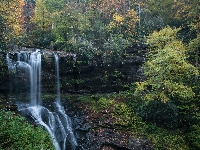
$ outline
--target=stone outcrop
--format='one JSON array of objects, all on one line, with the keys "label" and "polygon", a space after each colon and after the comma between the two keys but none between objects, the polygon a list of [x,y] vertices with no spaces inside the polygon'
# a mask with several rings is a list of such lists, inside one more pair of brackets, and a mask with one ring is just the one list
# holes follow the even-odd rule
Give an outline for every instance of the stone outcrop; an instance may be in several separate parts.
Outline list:
[{"label": "stone outcrop", "polygon": [[[111,66],[102,64],[101,59],[97,57],[89,61],[73,53],[59,52],[54,52],[49,50],[43,49],[40,50],[42,54],[42,92],[46,93],[50,92],[51,93],[55,93],[55,65],[53,53],[57,53],[60,57],[59,64],[60,69],[61,91],[63,93],[101,93],[116,92],[121,91],[127,89],[123,86],[136,81],[141,81],[143,78],[143,73],[142,64],[144,63],[145,59],[146,46],[137,44],[132,47],[127,49],[124,53],[123,59],[122,61]],[[11,57],[17,58],[17,53],[19,50],[17,49],[10,52]],[[34,48],[23,48],[19,51],[29,52],[34,51]],[[8,78],[3,80],[5,81],[0,85],[7,85]],[[0,90],[8,91],[5,87],[1,87]],[[15,84],[20,85],[20,82]],[[23,74],[19,77],[22,78]],[[25,91],[22,88],[21,91]]]},{"label": "stone outcrop", "polygon": [[140,136],[135,136],[134,133],[129,132],[126,127],[120,126],[124,128],[119,130],[114,124],[114,120],[108,118],[110,118],[109,110],[107,113],[106,111],[100,112],[95,112],[86,106],[82,105],[80,105],[72,100],[70,100],[68,104],[67,110],[67,114],[69,115],[72,120],[75,136],[76,134],[77,141],[79,146],[78,149],[83,150],[81,149],[94,150],[153,150],[153,147],[150,141]]},{"label": "stone outcrop", "polygon": [[64,94],[65,92],[72,93],[101,93],[116,92],[121,91],[127,89],[123,86],[132,83],[132,82],[141,81],[143,80],[143,71],[142,66],[145,60],[145,55],[147,47],[143,45],[134,45],[134,46],[126,50],[123,57],[123,60],[120,62],[111,66],[102,65],[101,61],[96,58],[94,61],[89,62],[77,55],[60,53],[60,73],[62,88],[61,86],[61,90]]}]

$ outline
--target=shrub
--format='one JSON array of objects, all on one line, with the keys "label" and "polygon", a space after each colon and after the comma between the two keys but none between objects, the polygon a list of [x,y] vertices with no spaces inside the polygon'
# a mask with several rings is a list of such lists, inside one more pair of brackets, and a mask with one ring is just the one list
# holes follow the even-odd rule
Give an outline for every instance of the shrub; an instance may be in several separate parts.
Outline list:
[{"label": "shrub", "polygon": [[46,149],[50,150],[55,149],[50,138],[50,137],[46,131],[41,128],[43,127],[34,127],[27,122],[23,117],[19,116],[12,112],[9,112],[2,110],[0,112],[0,120],[1,124],[0,129],[0,149],[22,149],[26,150],[35,149]]},{"label": "shrub", "polygon": [[99,98],[99,100],[97,102],[97,106],[99,110],[103,110],[109,108],[114,102],[114,100],[111,100],[107,98],[103,97]]},{"label": "shrub", "polygon": [[188,134],[188,138],[191,146],[192,146],[193,149],[200,149],[200,124],[195,125],[191,126],[189,130],[190,130]]},{"label": "shrub", "polygon": [[185,135],[183,131],[178,129],[176,130],[170,130],[161,128],[156,126],[157,125],[150,124],[146,124],[146,130],[144,134],[146,135],[148,139],[150,139],[153,145],[154,149],[155,150],[188,150],[190,149],[186,140]]},{"label": "shrub", "polygon": [[138,111],[139,116],[140,116],[145,120],[149,122],[155,123],[164,127],[171,128],[175,128],[181,125],[181,119],[178,111],[175,105],[168,102],[169,103],[164,103],[160,101],[156,100],[158,101],[154,100],[156,101],[152,101],[147,104],[144,105],[139,108]]}]

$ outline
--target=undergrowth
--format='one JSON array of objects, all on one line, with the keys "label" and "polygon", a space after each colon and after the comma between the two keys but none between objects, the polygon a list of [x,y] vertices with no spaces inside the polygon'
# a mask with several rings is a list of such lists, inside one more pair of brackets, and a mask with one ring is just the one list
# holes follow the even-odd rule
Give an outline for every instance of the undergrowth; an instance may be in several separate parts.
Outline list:
[{"label": "undergrowth", "polygon": [[148,122],[144,121],[141,116],[139,116],[137,112],[139,108],[142,104],[141,100],[135,97],[134,96],[131,91],[125,91],[127,92],[122,92],[118,94],[109,95],[103,94],[105,95],[100,95],[82,96],[78,97],[78,102],[83,104],[92,109],[96,112],[101,112],[107,110],[111,118],[115,120],[115,128],[119,130],[125,130],[132,133],[132,135],[149,140],[152,144],[154,149],[157,150],[190,150],[189,145],[187,141],[187,134],[186,136],[185,131],[183,128],[177,129],[168,129],[164,127],[154,124],[156,123]]},{"label": "undergrowth", "polygon": [[55,149],[53,145],[50,137],[48,133],[41,127],[33,127],[35,126],[29,124],[23,117],[17,115],[13,112],[5,111],[6,110],[1,110],[0,113],[0,124],[1,122],[0,131],[0,149],[21,149],[25,150],[36,149],[46,149],[51,150]]}]

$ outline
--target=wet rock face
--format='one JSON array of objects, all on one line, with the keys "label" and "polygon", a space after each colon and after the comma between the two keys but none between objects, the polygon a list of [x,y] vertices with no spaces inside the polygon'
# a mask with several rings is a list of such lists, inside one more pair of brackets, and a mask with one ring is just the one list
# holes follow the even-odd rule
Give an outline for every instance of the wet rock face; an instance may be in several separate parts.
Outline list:
[{"label": "wet rock face", "polygon": [[124,128],[123,130],[119,130],[114,126],[112,121],[106,121],[106,115],[103,116],[105,120],[102,123],[102,117],[99,117],[106,113],[105,112],[101,113],[95,113],[89,109],[85,109],[84,106],[79,107],[75,104],[68,104],[69,106],[67,109],[67,113],[70,117],[72,121],[73,126],[75,135],[77,139],[78,145],[77,150],[153,150],[153,148],[150,141],[141,138],[135,137]]},{"label": "wet rock face", "polygon": [[[143,80],[143,74],[142,65],[145,60],[144,56],[147,48],[145,46],[136,44],[132,47],[126,50],[122,61],[111,66],[107,65],[103,65],[101,61],[96,58],[89,61],[84,58],[73,53],[59,52],[54,52],[49,50],[43,49],[39,50],[42,54],[42,93],[55,93],[54,83],[55,81],[55,62],[53,54],[56,53],[59,55],[60,80],[61,82],[61,92],[64,93],[101,93],[116,92],[120,91],[125,90],[124,86],[133,82]],[[20,52],[29,53],[37,49],[32,48],[23,48],[20,50],[14,50],[10,53],[10,57],[17,59],[17,53]],[[6,80],[2,77],[1,82],[4,81],[0,86],[0,90],[9,91],[9,87],[7,86],[5,89],[4,85],[8,85],[8,78],[8,76]],[[23,85],[21,91],[24,91],[29,88],[27,85]],[[19,78],[26,80],[27,77],[24,77],[23,74],[19,74]],[[23,83],[14,83],[20,85]],[[20,93],[20,91],[17,92]]]},{"label": "wet rock face", "polygon": [[116,63],[111,66],[100,63],[101,62],[94,59],[92,63],[86,61],[80,56],[76,55],[76,59],[72,58],[72,59],[66,57],[62,57],[60,61],[60,72],[61,78],[63,82],[68,83],[63,85],[61,90],[73,93],[101,93],[116,92],[120,91],[125,90],[124,85],[130,84],[130,83],[143,80],[143,71],[142,66],[145,60],[145,54],[147,50],[147,47],[142,45],[136,45],[126,50],[126,51],[121,62]]},{"label": "wet rock face", "polygon": [[69,57],[62,54],[61,56],[65,56],[60,58],[60,74],[62,86],[61,91],[69,93],[81,93],[79,94],[88,93],[101,93],[116,92],[120,91],[125,90],[124,85],[130,84],[130,83],[143,80],[143,71],[142,66],[145,60],[144,56],[146,51],[146,47],[138,46],[134,46],[134,47],[127,49],[122,61],[111,66],[107,65],[104,65],[99,62],[89,62],[85,60],[78,55]]}]

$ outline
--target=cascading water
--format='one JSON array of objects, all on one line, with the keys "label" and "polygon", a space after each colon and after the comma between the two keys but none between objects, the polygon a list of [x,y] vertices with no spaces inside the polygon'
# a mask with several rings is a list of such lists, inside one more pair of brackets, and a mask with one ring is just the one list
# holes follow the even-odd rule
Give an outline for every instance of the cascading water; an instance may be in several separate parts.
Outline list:
[{"label": "cascading water", "polygon": [[41,105],[41,56],[40,52],[36,51],[37,52],[32,52],[29,57],[30,57],[28,61],[28,62],[31,67],[30,76],[31,92],[30,90],[31,96],[31,104],[32,106]]},{"label": "cascading water", "polygon": [[59,59],[57,54],[54,54],[55,61],[56,79],[57,95],[56,97],[55,108],[54,112],[50,112],[47,108],[43,107],[41,101],[41,54],[39,50],[37,50],[29,54],[25,52],[17,54],[17,61],[15,61],[10,58],[9,57],[9,52],[6,57],[8,66],[9,73],[23,72],[23,74],[29,76],[30,88],[30,100],[28,104],[22,104],[18,105],[19,111],[22,115],[30,117],[38,124],[42,125],[48,132],[52,138],[53,143],[56,149],[57,150],[67,150],[67,149],[71,150],[76,149],[77,144],[76,139],[72,130],[70,118],[66,115],[64,109],[61,105],[60,98],[60,92],[59,69]]},{"label": "cascading water", "polygon": [[55,60],[55,64],[56,76],[57,90],[57,98],[56,96],[57,103],[61,104],[60,103],[60,82],[59,77],[60,79],[59,74],[59,59],[57,54],[54,54]]}]

